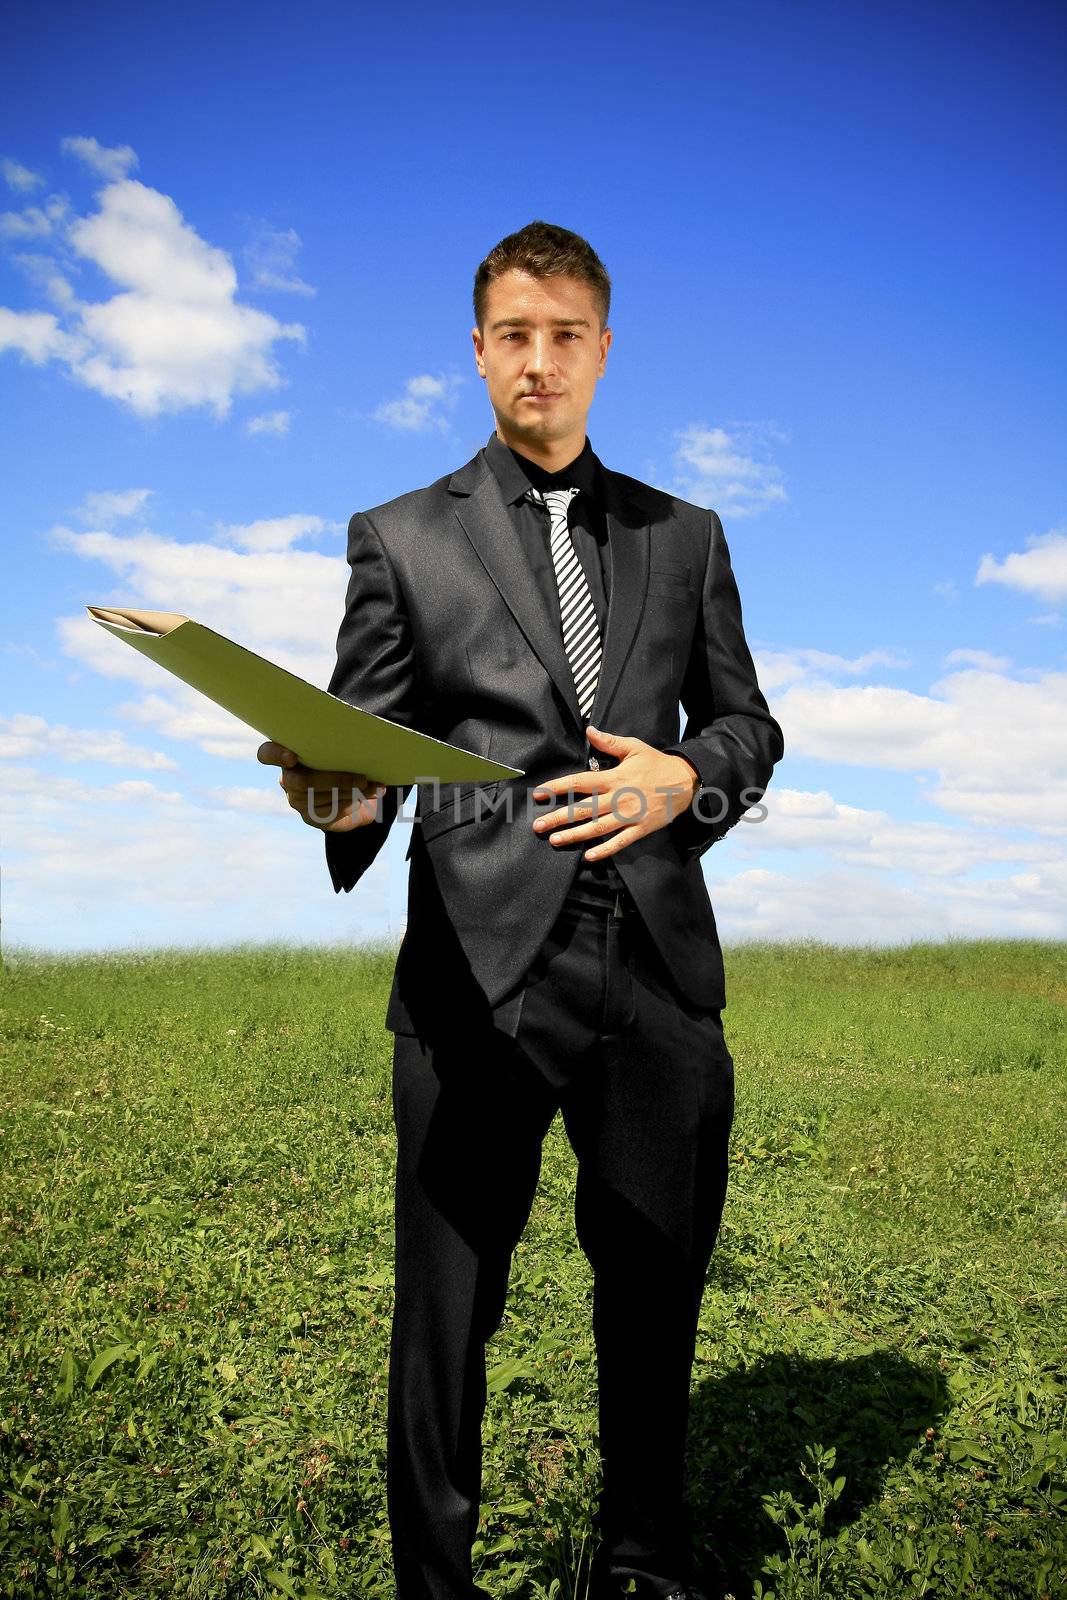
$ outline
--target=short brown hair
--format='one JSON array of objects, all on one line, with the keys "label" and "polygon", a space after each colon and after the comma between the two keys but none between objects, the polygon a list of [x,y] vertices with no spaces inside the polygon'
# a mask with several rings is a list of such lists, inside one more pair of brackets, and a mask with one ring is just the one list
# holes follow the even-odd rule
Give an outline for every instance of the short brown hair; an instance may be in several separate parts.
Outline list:
[{"label": "short brown hair", "polygon": [[611,282],[603,263],[586,240],[568,229],[538,220],[505,237],[488,254],[476,271],[473,294],[475,321],[480,330],[483,326],[487,293],[490,283],[509,270],[519,270],[538,278],[569,276],[585,282],[592,289],[599,311],[601,331],[606,326],[610,307]]}]

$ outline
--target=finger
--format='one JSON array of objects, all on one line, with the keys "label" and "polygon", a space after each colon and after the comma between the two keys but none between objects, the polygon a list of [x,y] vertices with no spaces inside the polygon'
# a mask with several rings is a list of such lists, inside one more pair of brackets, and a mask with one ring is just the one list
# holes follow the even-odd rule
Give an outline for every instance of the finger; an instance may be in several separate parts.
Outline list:
[{"label": "finger", "polygon": [[594,861],[607,858],[619,853],[638,839],[645,836],[645,831],[639,826],[627,826],[608,839],[583,852],[583,859]]},{"label": "finger", "polygon": [[334,787],[367,789],[374,782],[364,774],[351,771],[336,771],[304,767],[303,770],[307,775],[309,783],[321,788]]},{"label": "finger", "polygon": [[331,821],[317,820],[301,812],[302,819],[307,825],[321,832],[346,832],[363,825],[363,819],[350,813],[343,812]]},{"label": "finger", "polygon": [[376,803],[358,794],[346,794],[333,791],[318,791],[311,790],[305,794],[288,795],[288,804],[306,820],[320,827],[347,814],[366,814],[370,819],[376,815]]},{"label": "finger", "polygon": [[370,791],[369,782],[358,775],[344,773],[330,774],[299,767],[283,770],[279,780],[281,786],[290,794],[303,794],[313,790],[318,794],[340,793],[350,797],[355,794],[364,794]]},{"label": "finger", "polygon": [[571,790],[575,790],[585,793],[603,792],[607,788],[610,781],[610,774],[587,770],[583,772],[543,781],[532,791],[533,799],[547,799],[556,794],[564,794]]},{"label": "finger", "polygon": [[[550,842],[584,841],[632,825],[636,825],[647,821],[648,808],[637,803],[633,795],[618,791],[622,795],[616,804],[615,793],[610,796],[606,805],[601,803],[603,797],[597,796],[593,803],[598,807],[595,819],[583,822],[579,815],[565,819],[569,822],[582,824],[570,827],[565,833],[550,835]],[[652,831],[646,826],[643,831]]]},{"label": "finger", "polygon": [[273,764],[285,767],[291,767],[299,762],[299,758],[295,752],[276,742],[268,740],[259,746],[257,753],[257,759],[264,764]]},{"label": "finger", "polygon": [[364,799],[354,805],[351,801],[337,802],[317,797],[312,805],[302,805],[291,799],[290,803],[304,822],[320,831],[347,831],[376,820],[376,807],[372,801]]},{"label": "finger", "polygon": [[534,831],[540,834],[548,833],[554,828],[567,823],[579,823],[603,814],[605,808],[601,805],[601,797],[607,791],[598,791],[589,801],[550,811],[536,817],[532,824]]},{"label": "finger", "polygon": [[336,822],[320,827],[319,831],[335,833],[347,833],[365,825],[366,819],[350,815],[339,818]]},{"label": "finger", "polygon": [[373,807],[360,806],[354,812],[341,814],[336,821],[324,825],[320,824],[320,831],[339,832],[346,832],[371,824],[375,819],[375,812]]},{"label": "finger", "polygon": [[590,743],[596,748],[605,752],[618,754],[620,757],[641,747],[644,742],[635,737],[612,733],[600,729],[591,724],[587,724],[586,733]]},{"label": "finger", "polygon": [[594,841],[632,824],[634,819],[609,812],[595,819],[565,828],[549,835],[549,841],[553,846]]}]

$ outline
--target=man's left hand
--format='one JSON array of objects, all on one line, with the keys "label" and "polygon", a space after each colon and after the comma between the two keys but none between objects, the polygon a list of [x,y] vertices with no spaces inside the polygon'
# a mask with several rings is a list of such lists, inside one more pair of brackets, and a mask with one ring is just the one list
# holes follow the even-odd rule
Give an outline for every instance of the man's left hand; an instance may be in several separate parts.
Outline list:
[{"label": "man's left hand", "polygon": [[604,732],[589,724],[585,731],[592,748],[616,759],[618,764],[607,769],[582,771],[542,782],[533,792],[534,800],[546,800],[553,795],[587,794],[590,800],[576,803],[572,798],[567,806],[540,814],[532,823],[535,833],[547,834],[553,846],[600,840],[584,853],[586,859],[595,860],[614,855],[637,840],[669,824],[688,808],[700,783],[699,775],[684,757],[664,753],[639,738]]}]

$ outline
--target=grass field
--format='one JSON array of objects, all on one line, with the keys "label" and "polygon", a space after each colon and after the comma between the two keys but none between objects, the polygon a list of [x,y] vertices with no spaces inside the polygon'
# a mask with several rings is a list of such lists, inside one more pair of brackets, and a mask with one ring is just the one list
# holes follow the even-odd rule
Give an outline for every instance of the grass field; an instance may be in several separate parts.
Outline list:
[{"label": "grass field", "polygon": [[[392,1597],[384,1486],[384,1429],[392,1256],[391,1037],[381,1024],[393,959],[385,949],[265,948],[83,959],[10,956],[0,979],[3,1109],[0,1596]],[[976,1596],[1005,1600],[1067,1595],[1065,1372],[1067,945],[981,942],[845,951],[814,945],[746,945],[729,953],[726,1026],[739,1088],[729,1198],[704,1298],[691,1418],[690,1489],[699,1548],[719,1550],[738,1598]],[[572,1231],[573,1159],[557,1117],[532,1221],[516,1256],[506,1322],[493,1341],[479,1582],[493,1595],[582,1600],[597,1469],[588,1269]]]}]

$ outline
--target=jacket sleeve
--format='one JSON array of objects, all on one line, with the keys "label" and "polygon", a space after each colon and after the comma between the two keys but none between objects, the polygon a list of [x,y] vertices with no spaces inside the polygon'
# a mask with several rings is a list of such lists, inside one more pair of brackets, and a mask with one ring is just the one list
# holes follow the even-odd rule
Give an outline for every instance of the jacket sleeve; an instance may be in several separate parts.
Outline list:
[{"label": "jacket sleeve", "polygon": [[760,690],[743,629],[741,603],[720,518],[709,510],[710,537],[702,591],[702,604],[681,689],[681,703],[687,718],[681,740],[664,751],[684,757],[696,770],[701,781],[691,806],[670,824],[679,845],[691,856],[699,856],[733,827],[746,810],[758,803],[784,750],[784,737]]},{"label": "jacket sleeve", "polygon": [[[401,587],[377,531],[367,513],[355,513],[349,523],[347,557],[350,569],[344,614],[337,637],[335,666],[327,687],[328,692],[360,708],[410,727],[417,724],[417,677],[411,629]],[[324,832],[326,859],[335,892],[350,891],[381,850],[400,806],[410,790],[413,785],[385,787],[374,822],[348,832]]]}]

